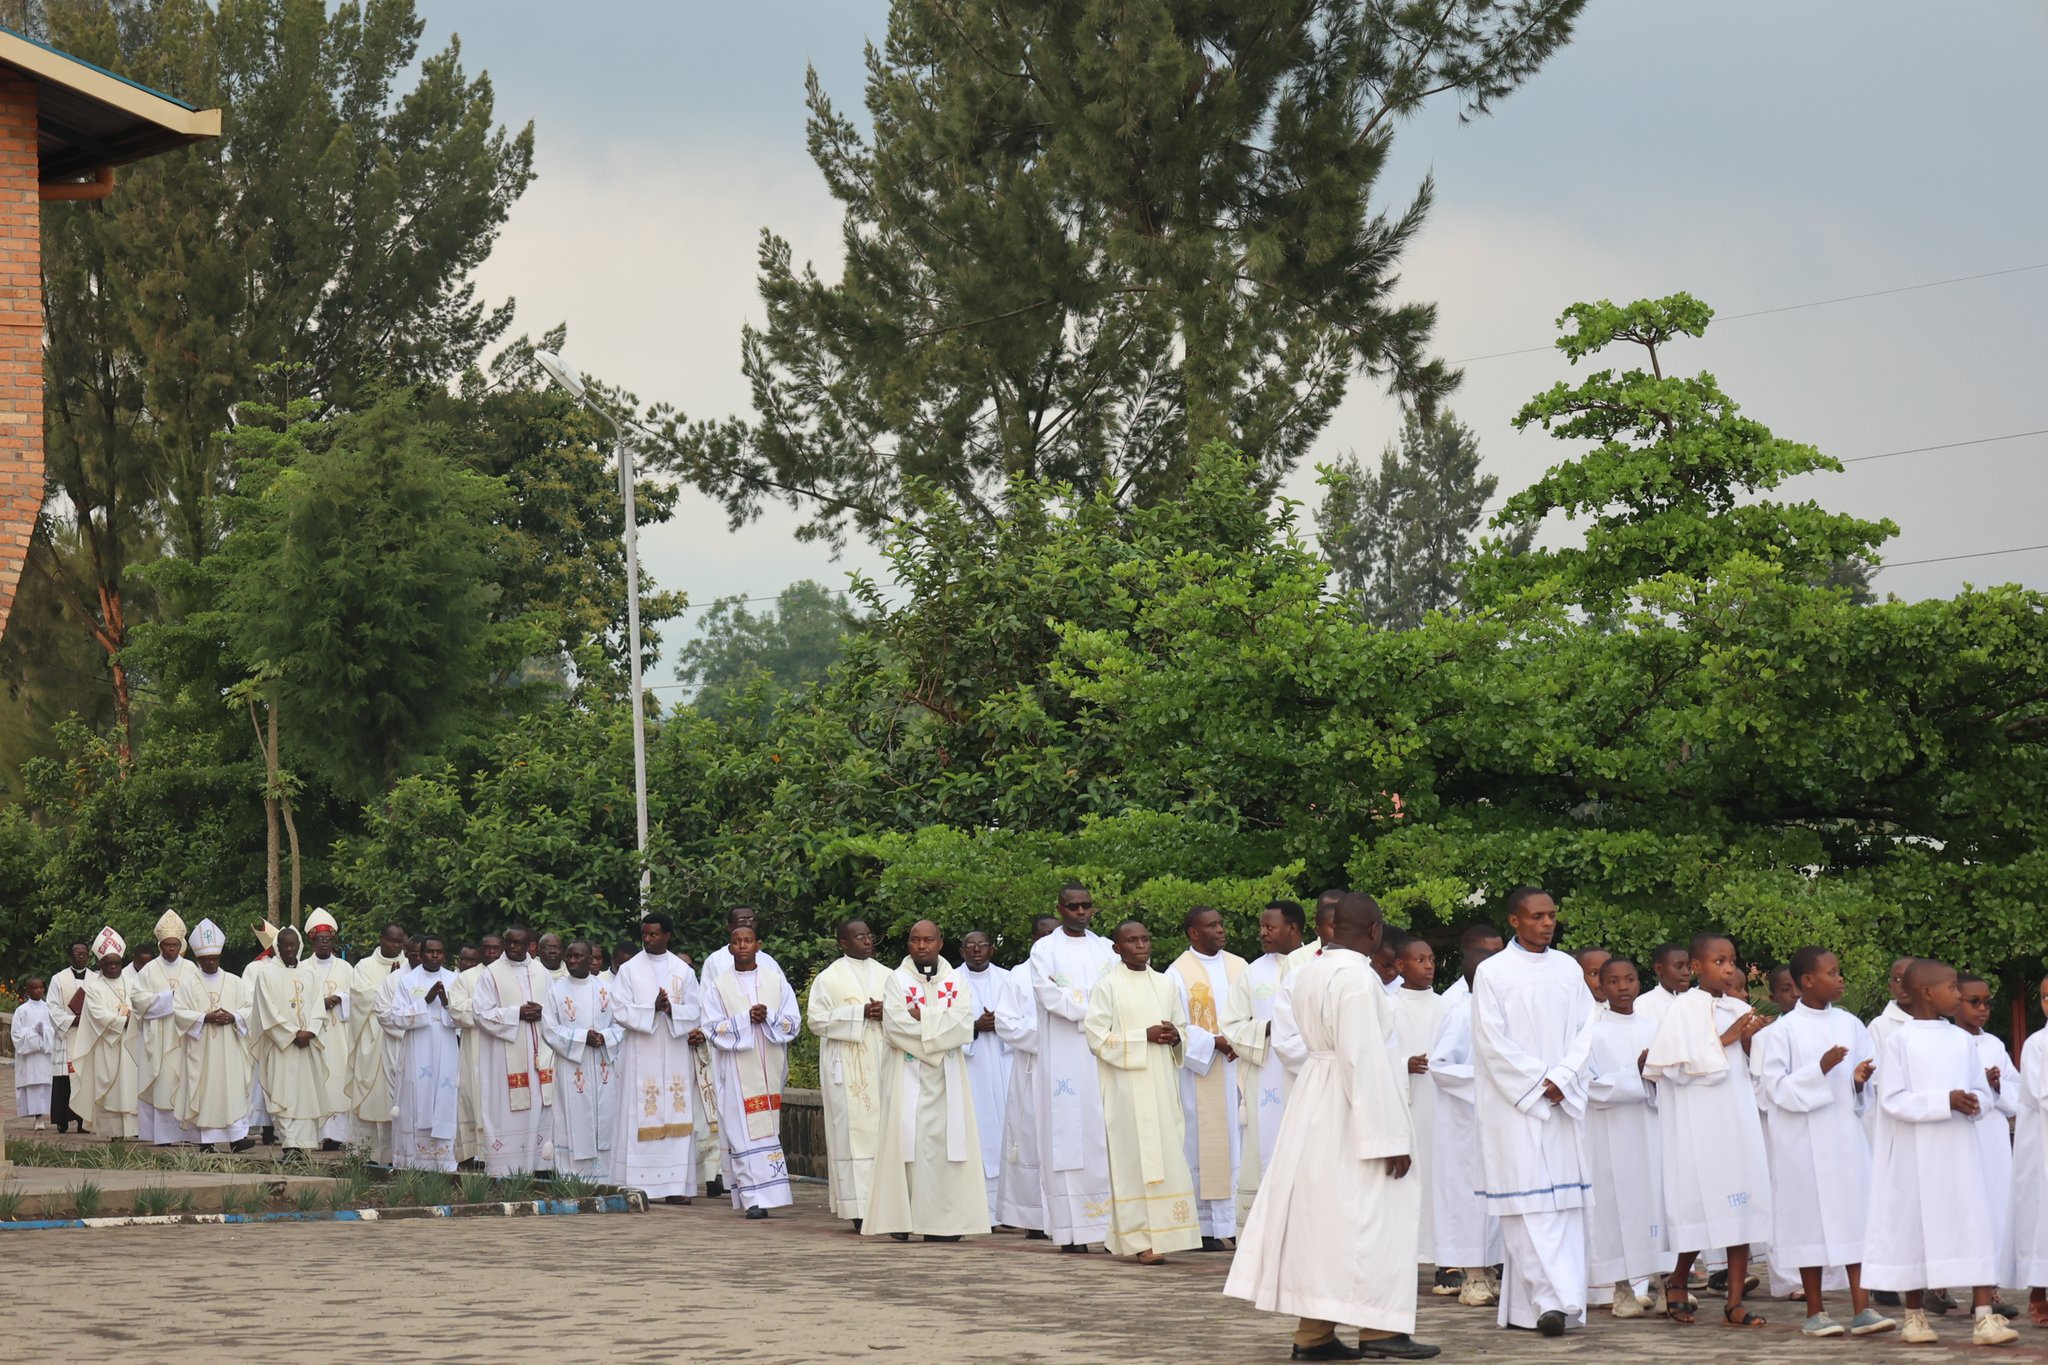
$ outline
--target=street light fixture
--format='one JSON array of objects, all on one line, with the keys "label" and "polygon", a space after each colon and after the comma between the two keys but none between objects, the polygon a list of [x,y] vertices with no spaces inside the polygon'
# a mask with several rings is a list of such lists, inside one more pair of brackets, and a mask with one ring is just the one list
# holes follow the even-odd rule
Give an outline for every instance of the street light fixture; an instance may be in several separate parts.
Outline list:
[{"label": "street light fixture", "polygon": [[642,867],[640,882],[642,917],[648,912],[647,897],[652,870],[647,861],[649,828],[644,709],[642,682],[634,464],[631,440],[619,418],[591,398],[585,380],[557,353],[537,350],[534,359],[556,385],[611,425],[617,439],[619,490],[624,512],[623,539],[627,577],[630,679],[633,725],[637,845]]}]

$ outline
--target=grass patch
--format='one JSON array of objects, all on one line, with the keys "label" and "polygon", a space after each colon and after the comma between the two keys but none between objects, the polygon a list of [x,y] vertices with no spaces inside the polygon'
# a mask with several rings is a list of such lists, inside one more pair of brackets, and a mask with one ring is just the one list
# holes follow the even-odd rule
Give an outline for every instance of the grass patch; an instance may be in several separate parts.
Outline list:
[{"label": "grass patch", "polygon": [[359,1173],[352,1176],[339,1177],[334,1185],[322,1191],[326,1208],[330,1211],[335,1212],[362,1207],[368,1201],[370,1191],[367,1177]]},{"label": "grass patch", "polygon": [[267,1196],[262,1186],[237,1184],[223,1187],[220,1192],[220,1209],[227,1214],[250,1214],[261,1212],[267,1203]]},{"label": "grass patch", "polygon": [[140,1216],[153,1217],[162,1216],[170,1212],[175,1200],[175,1193],[163,1184],[153,1182],[136,1191],[133,1202],[135,1213]]},{"label": "grass patch", "polygon": [[517,1173],[502,1178],[498,1181],[497,1192],[497,1199],[504,1202],[518,1202],[530,1200],[534,1197],[534,1180],[530,1173]]},{"label": "grass patch", "polygon": [[74,1215],[80,1218],[92,1218],[98,1216],[104,1202],[104,1189],[94,1181],[87,1179],[78,1182],[67,1189]]},{"label": "grass patch", "polygon": [[324,1191],[321,1187],[307,1183],[291,1190],[291,1201],[295,1210],[302,1214],[311,1214],[319,1208]]},{"label": "grass patch", "polygon": [[450,1203],[455,1193],[455,1182],[448,1174],[438,1171],[421,1171],[417,1189],[418,1203],[425,1205],[440,1205]]},{"label": "grass patch", "polygon": [[558,1174],[550,1183],[550,1194],[554,1197],[564,1199],[581,1199],[591,1197],[598,1193],[599,1186],[594,1182],[573,1174]]},{"label": "grass patch", "polygon": [[386,1206],[394,1208],[415,1206],[422,1202],[421,1198],[422,1180],[427,1173],[413,1168],[396,1170],[384,1190]]},{"label": "grass patch", "polygon": [[194,1190],[188,1188],[181,1188],[175,1192],[175,1195],[170,1212],[179,1213],[189,1213],[194,1211],[196,1202]]},{"label": "grass patch", "polygon": [[0,1221],[16,1221],[26,1198],[25,1192],[12,1184],[0,1185]]},{"label": "grass patch", "polygon": [[486,1172],[478,1171],[460,1173],[458,1184],[461,1201],[466,1204],[477,1204],[495,1202],[496,1180]]}]

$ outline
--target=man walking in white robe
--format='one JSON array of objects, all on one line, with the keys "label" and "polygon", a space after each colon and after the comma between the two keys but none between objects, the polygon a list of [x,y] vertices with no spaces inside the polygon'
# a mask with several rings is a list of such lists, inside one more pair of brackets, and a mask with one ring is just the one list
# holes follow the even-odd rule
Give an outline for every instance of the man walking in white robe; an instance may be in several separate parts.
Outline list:
[{"label": "man walking in white robe", "polygon": [[128,1040],[132,1030],[132,1010],[124,967],[125,941],[110,927],[104,927],[95,938],[92,951],[100,967],[64,1004],[73,1015],[70,1058],[74,1073],[73,1106],[92,1134],[108,1139],[137,1137],[137,1081],[135,1055]]},{"label": "man walking in white robe", "polygon": [[707,993],[704,1032],[713,1044],[720,1128],[725,1143],[731,1202],[750,1219],[766,1219],[769,1209],[792,1203],[786,1156],[780,1141],[781,1098],[787,1075],[787,1047],[802,1026],[797,1000],[781,971],[758,958],[758,935],[751,923],[740,923],[730,933],[731,966]]},{"label": "man walking in white robe", "polygon": [[[1024,1231],[1028,1240],[1045,1240],[1045,1190],[1038,1146],[1037,1096],[1039,1040],[1037,1030],[1038,1008],[1031,985],[1029,960],[1010,970],[995,1006],[995,1035],[1010,1051],[1010,1081],[1005,1103],[996,1223]],[[1032,943],[1055,931],[1059,922],[1052,916],[1042,914],[1033,920]]]},{"label": "man walking in white robe", "polygon": [[986,1197],[991,1223],[998,1221],[1005,1112],[1012,1068],[1012,1047],[997,1031],[996,1009],[1008,990],[1009,971],[991,964],[994,942],[984,931],[970,930],[961,938],[962,976],[973,998],[975,1045],[966,1057],[974,1103]]},{"label": "man walking in white robe", "polygon": [[547,1045],[542,1026],[549,976],[538,960],[530,956],[533,939],[530,929],[515,927],[504,932],[506,955],[479,975],[473,1008],[484,1038],[481,1062],[483,1082],[479,1106],[485,1170],[495,1176],[550,1169],[546,1148],[551,1147],[555,1057]]},{"label": "man walking in white robe", "polygon": [[157,1145],[174,1145],[195,1140],[178,1116],[184,1106],[188,1077],[188,1058],[184,1035],[174,1016],[176,992],[196,974],[196,968],[183,955],[186,926],[176,912],[166,911],[156,922],[154,933],[159,955],[138,969],[130,985],[130,1004],[140,1037],[138,1076],[138,1140]]},{"label": "man walking in white robe", "polygon": [[884,1025],[890,1052],[882,1074],[882,1121],[864,1230],[902,1240],[921,1233],[926,1241],[950,1241],[991,1230],[967,1057],[977,1043],[974,1001],[960,974],[939,954],[944,940],[935,922],[919,921],[906,937],[909,953],[892,977],[884,1003]]},{"label": "man walking in white robe", "polygon": [[[1293,1002],[1307,1048],[1261,1189],[1239,1243],[1224,1291],[1261,1309],[1296,1316],[1295,1359],[1356,1359],[1362,1350],[1382,1359],[1429,1360],[1440,1348],[1413,1340],[1419,1218],[1426,1193],[1412,1173],[1413,1134],[1403,1096],[1407,1081],[1395,1057],[1393,1015],[1369,957],[1384,931],[1378,906],[1363,894],[1349,893],[1340,904],[1323,953],[1295,976]],[[1339,1324],[1360,1328],[1359,1349],[1337,1340]]]},{"label": "man walking in white robe", "polygon": [[274,940],[276,957],[257,978],[253,993],[251,1025],[256,1037],[256,1061],[261,1072],[265,1102],[287,1159],[300,1159],[318,1143],[327,1069],[338,1061],[328,1053],[327,1016],[300,961],[301,940],[297,930],[283,926]]},{"label": "man walking in white robe", "polygon": [[1240,1227],[1249,1216],[1265,1166],[1269,1163],[1284,1111],[1290,1080],[1285,1063],[1270,1043],[1275,1000],[1293,965],[1289,955],[1301,947],[1306,921],[1301,907],[1293,901],[1275,901],[1264,907],[1258,924],[1263,955],[1249,963],[1231,987],[1222,1015],[1223,1032],[1238,1055],[1243,1116],[1237,1206]]},{"label": "man walking in white robe", "polygon": [[455,1168],[460,1065],[459,1036],[448,1001],[455,976],[445,968],[445,940],[431,933],[422,939],[420,965],[398,973],[381,997],[381,1023],[399,1045],[393,1078],[392,1149],[394,1167],[454,1172]]},{"label": "man walking in white robe", "polygon": [[[324,908],[315,908],[304,922],[308,953],[301,958],[308,980],[326,1015],[325,1033],[331,1038],[346,1039],[349,1035],[353,969],[335,950],[339,930],[333,915]],[[338,1150],[354,1141],[357,1125],[349,1095],[350,1067],[342,1065],[329,1067],[324,1096],[320,1135],[322,1150]]]},{"label": "man walking in white robe", "polygon": [[1481,964],[1474,981],[1475,1106],[1488,1208],[1500,1219],[1505,1257],[1498,1319],[1501,1325],[1531,1328],[1549,1337],[1584,1324],[1588,1281],[1583,1213],[1590,1187],[1584,1144],[1585,1089],[1583,1077],[1596,1007],[1575,959],[1549,948],[1556,929],[1557,906],[1547,892],[1518,886],[1507,899],[1513,943]]},{"label": "man walking in white robe", "polygon": [[392,922],[383,925],[376,950],[356,963],[351,976],[346,1047],[335,1040],[329,1050],[330,1065],[347,1065],[350,1078],[347,1091],[355,1115],[354,1141],[364,1147],[370,1161],[388,1165],[391,1160],[391,1113],[393,1099],[387,1060],[386,1033],[378,1017],[380,997],[396,973],[406,969],[407,934],[402,925]]},{"label": "man walking in white robe", "polygon": [[641,921],[642,950],[615,967],[611,993],[611,1016],[622,1031],[616,1055],[620,1119],[613,1141],[613,1182],[671,1202],[687,1202],[697,1192],[701,1167],[695,1153],[710,1138],[696,1122],[696,1064],[689,1038],[699,1033],[702,1006],[695,971],[671,949],[672,921],[666,913],[654,912]]},{"label": "man walking in white robe", "polygon": [[1108,1236],[1112,1208],[1107,1144],[1097,1063],[1083,1029],[1091,990],[1116,962],[1110,943],[1087,929],[1095,908],[1090,891],[1073,883],[1060,891],[1058,906],[1059,929],[1033,943],[1029,963],[1039,1047],[1034,1090],[1038,1147],[1044,1191],[1043,1228],[1064,1250],[1077,1253]]},{"label": "man walking in white robe", "polygon": [[71,1104],[73,1069],[70,1063],[74,1018],[67,1004],[84,987],[96,968],[89,943],[74,939],[67,947],[67,965],[50,979],[47,988],[56,1040],[51,1059],[53,1074],[50,1117],[57,1132],[64,1133],[74,1124],[83,1125],[82,1111]]},{"label": "man walking in white robe", "polygon": [[888,1051],[884,1033],[884,999],[890,990],[891,972],[873,958],[874,935],[864,918],[848,918],[838,926],[837,938],[842,955],[814,978],[808,998],[807,1023],[819,1042],[819,1079],[826,1138],[828,1206],[834,1216],[852,1221],[856,1233],[862,1232],[882,1123],[882,1072]]},{"label": "man walking in white robe", "polygon": [[501,936],[487,933],[478,944],[478,961],[458,971],[449,993],[450,1015],[458,1030],[460,1062],[456,1151],[458,1163],[480,1161],[483,1148],[479,1110],[483,1085],[482,1072],[483,1034],[474,1014],[475,985],[484,970],[503,956],[504,944]]},{"label": "man walking in white robe", "polygon": [[187,1053],[187,1089],[179,1120],[200,1145],[226,1144],[238,1151],[248,1146],[251,1051],[250,1022],[252,1002],[248,988],[239,976],[220,969],[220,956],[225,946],[225,933],[208,918],[191,931],[191,947],[195,968],[190,980],[179,987],[173,1014],[184,1036]]},{"label": "man walking in white robe", "polygon": [[[731,1176],[726,1145],[720,1133],[721,1125],[716,1082],[715,1049],[703,1041],[692,1043],[698,1081],[697,1134],[697,1159],[707,1194],[727,1194]],[[728,911],[725,919],[728,942],[721,943],[707,955],[699,973],[700,997],[708,1002],[719,978],[732,969],[733,957],[729,942],[731,931],[744,924],[754,929],[756,936],[756,962],[787,980],[774,956],[760,946],[761,927],[757,911],[749,907],[737,907]],[[688,954],[678,953],[688,962]]]},{"label": "man walking in white robe", "polygon": [[1185,1119],[1184,1153],[1195,1182],[1202,1250],[1219,1251],[1236,1233],[1236,1200],[1242,1137],[1237,1055],[1221,1024],[1222,1005],[1247,968],[1243,959],[1225,950],[1226,932],[1220,911],[1198,904],[1185,913],[1183,925],[1190,946],[1169,969],[1180,988],[1190,1024],[1184,1034],[1184,1063],[1178,1076]]},{"label": "man walking in white robe", "polygon": [[617,1066],[625,1030],[615,1019],[612,1008],[612,986],[591,973],[592,943],[578,938],[566,945],[563,976],[549,986],[545,1022],[549,1043],[556,1056],[556,1131],[553,1167],[559,1173],[597,1180],[611,1179],[620,1095]]}]

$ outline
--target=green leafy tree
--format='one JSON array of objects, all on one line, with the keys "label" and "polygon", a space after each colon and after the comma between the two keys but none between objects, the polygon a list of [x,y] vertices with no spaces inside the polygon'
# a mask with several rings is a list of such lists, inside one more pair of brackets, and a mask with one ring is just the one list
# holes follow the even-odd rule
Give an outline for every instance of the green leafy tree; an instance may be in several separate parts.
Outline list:
[{"label": "green leafy tree", "polygon": [[[1370,622],[1391,629],[1413,629],[1432,611],[1449,610],[1461,600],[1464,564],[1473,550],[1473,536],[1499,483],[1494,476],[1481,474],[1476,436],[1447,411],[1426,417],[1411,413],[1404,422],[1400,440],[1385,447],[1377,471],[1365,471],[1353,456],[1324,469],[1325,496],[1316,513],[1318,547],[1334,568],[1338,584]],[[1527,548],[1534,526],[1522,528],[1506,547],[1511,554]]]},{"label": "green leafy tree", "polygon": [[1488,112],[1568,40],[1583,0],[1455,0],[1434,6],[1384,0],[1283,0],[1251,6],[1117,0],[894,0],[886,41],[868,53],[869,138],[809,79],[809,149],[844,215],[845,272],[835,284],[794,263],[788,242],[764,233],[759,277],[768,323],[742,337],[756,420],[690,423],[672,413],[670,466],[747,516],[761,498],[810,487],[811,534],[877,533],[917,501],[913,482],[930,480],[991,526],[1011,480],[1022,476],[1140,504],[1175,494],[1204,443],[1227,438],[1255,455],[1255,477],[1270,486],[1302,458],[1355,375],[1366,374],[1423,403],[1450,389],[1455,376],[1427,353],[1434,308],[1391,301],[1402,252],[1427,215],[1430,185],[1390,212],[1375,198],[1398,123],[1435,97],[1455,99],[1467,115]]},{"label": "green leafy tree", "polygon": [[841,653],[842,637],[857,627],[858,619],[845,600],[814,581],[804,579],[782,590],[771,609],[757,614],[747,609],[745,597],[730,597],[714,600],[702,619],[697,636],[680,649],[677,678],[696,687],[691,705],[708,715],[723,716],[742,706],[761,707],[764,699],[759,684],[767,684],[766,699],[790,689],[822,683]]}]

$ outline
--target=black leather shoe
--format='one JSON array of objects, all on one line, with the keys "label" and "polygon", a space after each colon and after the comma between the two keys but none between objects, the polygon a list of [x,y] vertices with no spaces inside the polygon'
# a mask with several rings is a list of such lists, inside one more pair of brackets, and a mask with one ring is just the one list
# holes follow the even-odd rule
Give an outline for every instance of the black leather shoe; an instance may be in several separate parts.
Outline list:
[{"label": "black leather shoe", "polygon": [[764,1207],[749,1207],[745,1212],[744,1217],[749,1220],[764,1220],[768,1219],[768,1212]]},{"label": "black leather shoe", "polygon": [[1218,1252],[1226,1249],[1223,1240],[1205,1235],[1202,1239],[1201,1250],[1205,1252]]},{"label": "black leather shoe", "polygon": [[1293,1346],[1291,1360],[1302,1360],[1361,1359],[1362,1355],[1361,1349],[1334,1338],[1329,1341],[1313,1347]]},{"label": "black leather shoe", "polygon": [[1925,1293],[1923,1301],[1924,1308],[1929,1314],[1944,1315],[1954,1310],[1957,1306],[1954,1300],[1946,1290]]},{"label": "black leather shoe", "polygon": [[905,1232],[895,1232],[887,1234],[890,1240],[900,1243],[908,1243],[911,1234]]},{"label": "black leather shoe", "polygon": [[1048,1234],[1042,1230],[1026,1230],[1024,1235],[1026,1240],[1049,1240]]},{"label": "black leather shoe", "polygon": [[1439,1346],[1415,1341],[1408,1333],[1362,1342],[1358,1346],[1363,1359],[1418,1360],[1433,1359],[1442,1352]]},{"label": "black leather shoe", "polygon": [[1089,1247],[1085,1244],[1063,1244],[1060,1249],[1063,1253],[1082,1254],[1086,1254]]},{"label": "black leather shoe", "polygon": [[1553,1310],[1544,1313],[1539,1316],[1536,1329],[1539,1335],[1547,1337],[1560,1337],[1566,1332],[1566,1317],[1561,1311]]},{"label": "black leather shoe", "polygon": [[962,1240],[962,1235],[925,1235],[923,1239],[926,1243],[955,1243]]},{"label": "black leather shoe", "polygon": [[856,1218],[852,1220],[852,1230],[857,1235],[861,1235],[864,1220]]},{"label": "black leather shoe", "polygon": [[1892,1291],[1875,1290],[1870,1293],[1871,1302],[1879,1306],[1896,1308],[1901,1306],[1902,1302],[1900,1295]]}]

